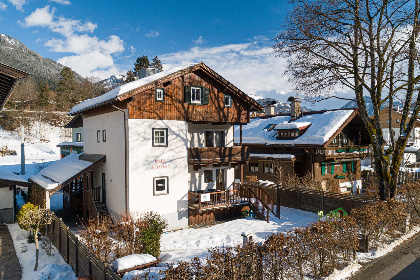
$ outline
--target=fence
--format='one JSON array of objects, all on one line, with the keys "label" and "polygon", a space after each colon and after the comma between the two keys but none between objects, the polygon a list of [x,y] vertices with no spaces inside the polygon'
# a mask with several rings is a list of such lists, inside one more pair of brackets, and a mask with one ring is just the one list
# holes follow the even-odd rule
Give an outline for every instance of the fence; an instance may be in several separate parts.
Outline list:
[{"label": "fence", "polygon": [[108,264],[103,262],[95,255],[89,252],[88,248],[81,242],[78,239],[61,220],[55,214],[51,212],[52,218],[52,222],[46,228],[46,235],[61,254],[64,260],[71,266],[77,277],[92,277],[89,279],[104,280],[121,280],[122,278],[118,276],[118,274],[109,267]]},{"label": "fence", "polygon": [[[278,186],[279,189],[280,205],[283,206],[302,210],[317,213],[322,210],[327,213],[340,207],[349,212],[354,208],[376,201],[378,198],[371,198],[364,195],[356,195],[335,193],[313,190],[297,187],[284,187]],[[271,186],[262,187],[276,202],[277,194],[277,185],[269,185]]]}]

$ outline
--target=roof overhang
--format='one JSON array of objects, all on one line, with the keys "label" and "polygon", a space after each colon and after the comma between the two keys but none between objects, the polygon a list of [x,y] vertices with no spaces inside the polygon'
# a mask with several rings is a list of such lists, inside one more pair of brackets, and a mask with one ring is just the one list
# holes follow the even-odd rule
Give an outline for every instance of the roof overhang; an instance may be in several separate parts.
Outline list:
[{"label": "roof overhang", "polygon": [[29,74],[20,70],[11,67],[0,63],[0,110],[4,109],[3,108],[10,96],[13,88],[15,84],[18,80],[23,78],[29,75]]}]

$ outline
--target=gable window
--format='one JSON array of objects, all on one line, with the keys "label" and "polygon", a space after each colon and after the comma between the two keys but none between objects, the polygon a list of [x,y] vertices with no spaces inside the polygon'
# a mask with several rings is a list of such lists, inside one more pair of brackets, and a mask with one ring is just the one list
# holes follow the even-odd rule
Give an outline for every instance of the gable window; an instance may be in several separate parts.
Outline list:
[{"label": "gable window", "polygon": [[152,147],[161,146],[167,147],[168,145],[168,129],[166,128],[153,128],[152,131],[153,140]]},{"label": "gable window", "polygon": [[82,142],[82,133],[81,132],[77,132],[76,135],[76,142]]},{"label": "gable window", "polygon": [[101,132],[100,130],[97,130],[97,142],[99,143],[100,142]]},{"label": "gable window", "polygon": [[168,185],[168,177],[166,176],[162,176],[164,177],[157,177],[153,178],[153,187],[154,195],[162,195],[169,194]]},{"label": "gable window", "polygon": [[191,87],[191,103],[194,103],[201,104],[201,87]]},{"label": "gable window", "polygon": [[213,170],[204,170],[204,182],[207,183],[212,183],[214,182],[213,175]]},{"label": "gable window", "polygon": [[224,103],[225,107],[232,107],[232,99],[231,95],[224,95]]},{"label": "gable window", "polygon": [[155,100],[158,101],[163,102],[164,100],[164,89],[162,88],[156,88],[155,91]]},{"label": "gable window", "polygon": [[250,170],[248,171],[253,172],[258,172],[258,163],[251,163],[249,164]]},{"label": "gable window", "polygon": [[106,142],[106,130],[102,130],[102,141],[105,142]]}]

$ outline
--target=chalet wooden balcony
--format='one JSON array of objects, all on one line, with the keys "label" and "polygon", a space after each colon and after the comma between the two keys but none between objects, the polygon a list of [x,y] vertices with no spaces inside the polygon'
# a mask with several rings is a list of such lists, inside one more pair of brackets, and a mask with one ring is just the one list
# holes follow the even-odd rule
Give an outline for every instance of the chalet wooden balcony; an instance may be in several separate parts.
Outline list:
[{"label": "chalet wooden balcony", "polygon": [[240,190],[228,190],[224,191],[217,191],[195,192],[189,192],[188,196],[189,206],[192,209],[201,210],[205,210],[217,208],[222,208],[242,204],[247,204],[246,200],[240,196]]},{"label": "chalet wooden balcony", "polygon": [[188,148],[188,164],[194,165],[207,164],[212,164],[235,163],[243,163],[249,159],[250,153],[249,147],[243,146],[235,146],[231,147],[221,147],[213,148],[215,147],[195,148]]}]

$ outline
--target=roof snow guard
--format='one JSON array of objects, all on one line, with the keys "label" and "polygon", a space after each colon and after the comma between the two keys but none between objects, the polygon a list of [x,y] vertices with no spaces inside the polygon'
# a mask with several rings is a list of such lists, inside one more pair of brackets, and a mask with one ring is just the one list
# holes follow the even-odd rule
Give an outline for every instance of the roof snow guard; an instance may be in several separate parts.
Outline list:
[{"label": "roof snow guard", "polygon": [[85,101],[76,105],[70,110],[69,115],[75,115],[83,112],[92,109],[117,101],[121,101],[127,99],[141,91],[149,87],[154,87],[157,82],[164,82],[194,71],[201,69],[223,84],[233,92],[250,104],[255,110],[262,110],[262,106],[253,99],[237,88],[202,62],[199,63],[170,69],[133,81],[115,88],[107,92],[102,95]]},{"label": "roof snow guard", "polygon": [[38,174],[30,176],[29,180],[37,184],[52,193],[58,190],[63,186],[70,182],[81,175],[88,169],[92,168],[99,163],[105,161],[105,155],[71,154],[55,162],[49,166],[39,172]]}]

